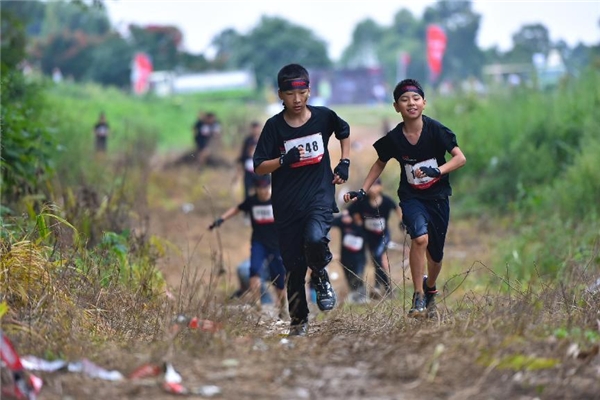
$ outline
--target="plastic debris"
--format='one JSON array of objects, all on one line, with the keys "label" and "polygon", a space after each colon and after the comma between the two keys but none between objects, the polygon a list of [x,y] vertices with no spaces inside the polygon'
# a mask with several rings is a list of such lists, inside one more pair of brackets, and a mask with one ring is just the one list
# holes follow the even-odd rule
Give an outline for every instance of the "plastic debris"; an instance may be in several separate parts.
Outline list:
[{"label": "plastic debris", "polygon": [[193,317],[191,318],[184,315],[178,315],[175,319],[175,323],[179,325],[185,325],[191,329],[197,329],[203,331],[214,333],[222,329],[222,324],[211,320],[205,319],[200,319],[197,317]]},{"label": "plastic debris", "polygon": [[69,372],[80,372],[92,378],[97,378],[109,381],[119,381],[124,379],[124,376],[119,371],[113,370],[110,371],[100,367],[87,359],[82,360],[77,362],[70,362],[67,368]]},{"label": "plastic debris", "polygon": [[165,369],[165,367],[159,365],[153,364],[144,364],[137,368],[128,375],[128,379],[134,380],[138,379],[142,379],[150,377],[155,377],[161,374]]},{"label": "plastic debris", "polygon": [[9,338],[5,336],[2,330],[0,330],[0,358],[9,370],[12,372],[13,384],[3,386],[0,394],[8,397],[18,399],[35,400],[40,392],[43,385],[42,379],[32,374],[26,372],[22,363],[21,359]]},{"label": "plastic debris", "polygon": [[[36,400],[42,388],[43,380],[27,371],[38,371],[51,372],[64,371],[82,373],[90,377],[111,381],[120,381],[126,379],[120,371],[104,369],[87,359],[74,362],[69,362],[62,360],[49,361],[30,355],[20,358],[9,339],[0,331],[0,350],[2,363],[12,372],[13,384],[1,386],[0,398],[7,398],[19,400]],[[140,366],[132,371],[127,378],[133,380],[160,376],[164,373],[162,385],[163,390],[170,394],[183,395],[197,395],[205,397],[211,397],[221,394],[221,390],[218,386],[210,385],[188,388],[182,384],[183,378],[175,369],[171,363],[158,364],[148,363]],[[191,322],[195,329],[202,329],[203,323],[198,320],[192,323],[193,319],[189,319],[185,322],[189,326]],[[230,358],[223,363],[232,363]]]}]

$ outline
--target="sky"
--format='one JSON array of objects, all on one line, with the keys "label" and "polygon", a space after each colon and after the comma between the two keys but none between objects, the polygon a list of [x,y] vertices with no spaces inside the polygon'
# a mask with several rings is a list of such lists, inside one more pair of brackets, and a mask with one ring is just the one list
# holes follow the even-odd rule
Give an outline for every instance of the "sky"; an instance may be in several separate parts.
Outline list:
[{"label": "sky", "polygon": [[[350,44],[353,31],[358,23],[369,18],[384,26],[390,26],[394,16],[400,9],[407,9],[419,18],[427,6],[434,4],[435,0],[407,0],[335,1],[326,0],[316,1],[260,1],[143,0],[107,0],[105,4],[111,21],[122,29],[130,23],[141,24],[161,24],[178,26],[184,36],[183,48],[190,53],[211,55],[210,43],[213,38],[225,29],[232,28],[244,35],[258,25],[262,16],[277,16],[314,31],[316,35],[327,43],[330,58],[337,61],[346,47]],[[474,0],[473,10],[482,16],[477,41],[481,49],[496,46],[502,51],[512,48],[512,37],[523,25],[541,23],[547,27],[552,41],[565,40],[571,47],[581,42],[588,45],[600,43],[600,0],[573,0],[567,1],[543,0]]]}]

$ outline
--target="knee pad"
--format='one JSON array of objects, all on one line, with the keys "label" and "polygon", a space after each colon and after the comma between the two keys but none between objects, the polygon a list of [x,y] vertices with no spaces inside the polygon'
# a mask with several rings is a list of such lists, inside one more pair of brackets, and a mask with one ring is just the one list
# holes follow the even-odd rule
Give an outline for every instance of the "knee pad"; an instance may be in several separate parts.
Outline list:
[{"label": "knee pad", "polygon": [[318,269],[322,269],[330,263],[333,257],[333,256],[329,248],[328,244],[321,240],[319,241],[314,241],[306,242],[304,247],[307,266]]}]

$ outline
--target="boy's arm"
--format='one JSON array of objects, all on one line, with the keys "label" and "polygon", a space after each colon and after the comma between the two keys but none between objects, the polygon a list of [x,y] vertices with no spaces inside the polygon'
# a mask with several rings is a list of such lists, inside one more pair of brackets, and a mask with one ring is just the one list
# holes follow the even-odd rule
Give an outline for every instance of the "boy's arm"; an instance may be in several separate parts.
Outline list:
[{"label": "boy's arm", "polygon": [[466,158],[460,148],[457,146],[452,149],[450,153],[453,157],[451,159],[439,168],[441,174],[447,174],[464,166],[466,162]]},{"label": "boy's arm", "polygon": [[381,174],[385,168],[387,163],[379,159],[378,158],[372,166],[367,175],[361,188],[358,192],[349,192],[344,195],[344,200],[346,203],[350,201],[356,201],[360,195],[361,199],[365,197],[368,191],[375,181]]},{"label": "boy's arm", "polygon": [[341,155],[341,159],[349,159],[350,157],[351,142],[349,137],[340,140]]},{"label": "boy's arm", "polygon": [[340,140],[341,155],[340,163],[344,163],[341,160],[346,160],[345,175],[342,172],[342,176],[338,175],[343,171],[338,171],[339,165],[334,172],[334,178],[332,182],[334,184],[341,184],[345,183],[348,179],[349,160],[350,154],[351,144],[350,139],[351,138],[347,137]]},{"label": "boy's arm", "polygon": [[209,227],[210,230],[214,229],[215,227],[219,227],[224,221],[238,214],[240,210],[239,211],[239,206],[236,206],[229,209],[215,220]]}]

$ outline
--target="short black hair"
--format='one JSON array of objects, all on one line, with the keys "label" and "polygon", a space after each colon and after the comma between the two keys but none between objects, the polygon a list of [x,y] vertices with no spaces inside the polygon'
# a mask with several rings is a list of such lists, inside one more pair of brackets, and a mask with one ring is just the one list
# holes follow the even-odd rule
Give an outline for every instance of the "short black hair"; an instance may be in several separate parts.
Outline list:
[{"label": "short black hair", "polygon": [[[395,103],[401,95],[402,93],[402,88],[405,86],[413,86],[417,87],[420,91],[424,93],[421,85],[417,80],[413,79],[404,79],[397,84],[393,92],[393,96]],[[422,97],[425,98],[424,94],[423,93]]]},{"label": "short black hair", "polygon": [[288,64],[280,69],[279,74],[278,72],[277,79],[278,87],[282,86],[284,82],[294,79],[304,79],[309,80],[309,73],[304,67],[299,64]]}]

